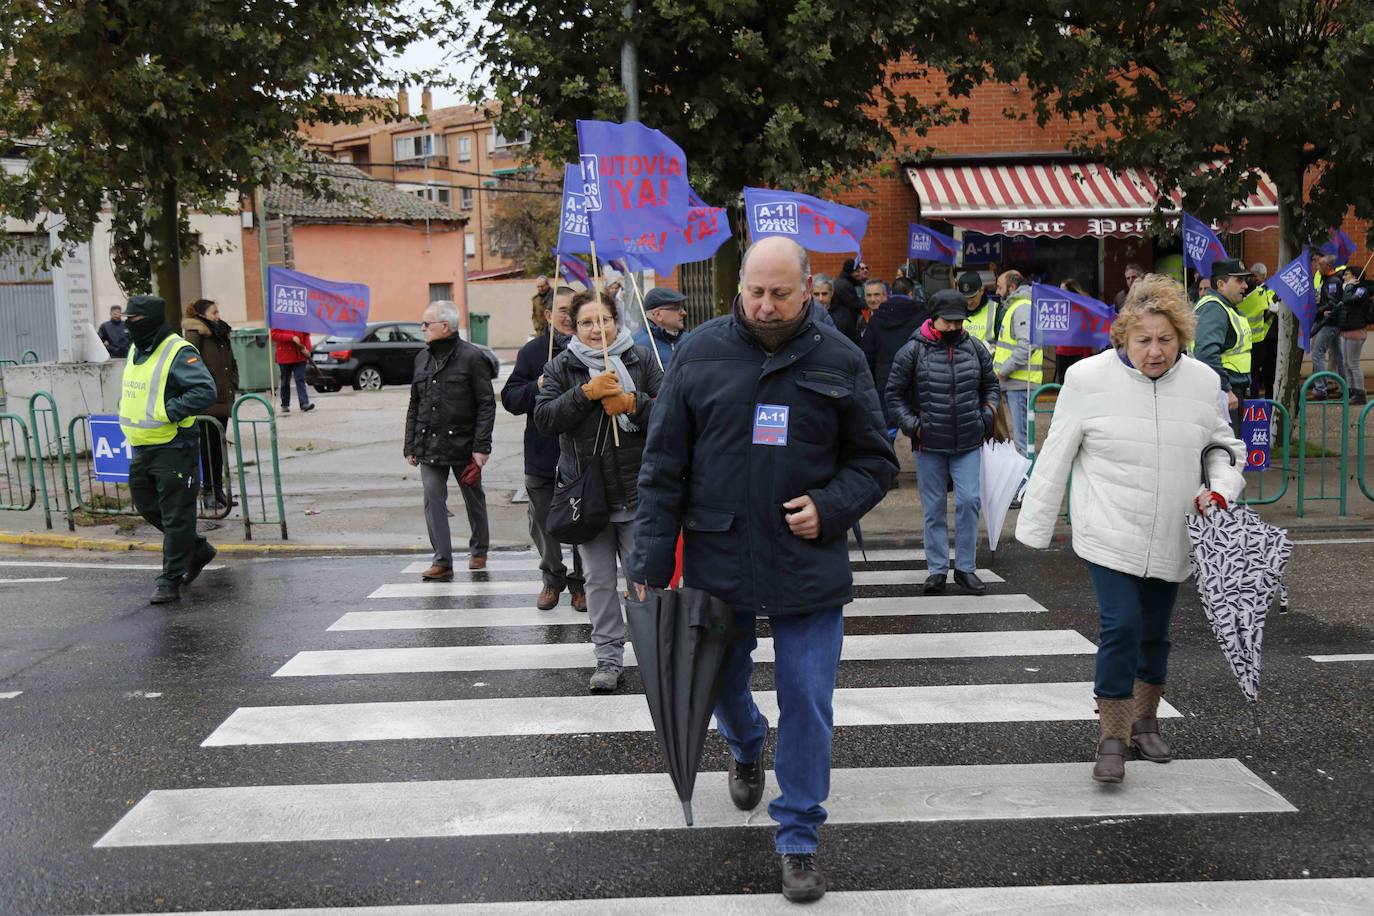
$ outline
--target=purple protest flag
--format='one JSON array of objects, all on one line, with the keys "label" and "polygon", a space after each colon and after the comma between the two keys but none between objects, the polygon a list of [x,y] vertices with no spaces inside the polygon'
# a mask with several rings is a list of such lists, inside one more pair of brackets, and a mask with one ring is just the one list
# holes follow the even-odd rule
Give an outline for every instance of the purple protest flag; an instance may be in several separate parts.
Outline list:
[{"label": "purple protest flag", "polygon": [[[565,164],[563,191],[558,238],[555,251],[565,254],[589,254],[591,249],[590,225],[585,209],[585,201],[581,167],[576,164]],[[618,255],[623,247],[614,241],[597,240],[598,255]]]},{"label": "purple protest flag", "polygon": [[1191,268],[1203,276],[1210,278],[1213,262],[1218,259],[1227,257],[1226,251],[1218,238],[1207,224],[1184,212],[1182,217],[1183,252],[1185,269]]},{"label": "purple protest flag", "polygon": [[280,267],[270,266],[268,272],[269,327],[348,338],[360,338],[365,333],[370,305],[370,289],[364,284],[331,281]]},{"label": "purple protest flag", "polygon": [[579,258],[553,249],[558,263],[558,270],[568,282],[579,282],[588,290],[593,289],[593,281],[584,262]]},{"label": "purple protest flag", "polygon": [[769,236],[790,237],[808,251],[861,253],[861,243],[870,218],[866,212],[796,192],[744,187],[744,197],[747,223],[752,241]]},{"label": "purple protest flag", "polygon": [[1304,351],[1310,350],[1310,335],[1316,307],[1316,290],[1313,284],[1310,248],[1304,247],[1300,255],[1269,278],[1264,285],[1275,293],[1296,318],[1299,326],[1298,343]]},{"label": "purple protest flag", "polygon": [[703,202],[695,193],[689,189],[689,206],[685,223],[678,233],[670,236],[666,244],[666,254],[676,264],[695,262],[710,259],[721,246],[732,237],[729,221],[725,208],[711,206]]},{"label": "purple protest flag", "polygon": [[1048,284],[1032,283],[1032,314],[1031,343],[1036,346],[1094,347],[1105,348],[1110,346],[1110,329],[1116,314],[1112,307],[1092,297],[1075,293]]},{"label": "purple protest flag", "polygon": [[576,121],[585,210],[590,236],[600,255],[630,254],[662,273],[670,272],[673,266],[662,254],[669,234],[680,231],[686,219],[689,192],[685,152],[664,134],[635,122],[621,124],[603,121]]},{"label": "purple protest flag", "polygon": [[1337,228],[1331,231],[1328,241],[1319,247],[1319,252],[1335,257],[1338,265],[1345,263],[1356,254],[1357,246],[1353,239],[1341,229]]},{"label": "purple protest flag", "polygon": [[957,240],[918,223],[910,223],[909,228],[909,258],[937,261],[952,265],[956,263],[961,247]]}]

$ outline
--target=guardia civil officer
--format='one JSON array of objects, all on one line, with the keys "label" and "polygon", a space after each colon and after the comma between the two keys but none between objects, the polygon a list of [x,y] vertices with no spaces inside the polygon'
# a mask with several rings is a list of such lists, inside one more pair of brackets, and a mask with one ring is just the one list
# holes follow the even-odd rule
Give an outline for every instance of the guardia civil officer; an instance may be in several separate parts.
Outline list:
[{"label": "guardia civil officer", "polygon": [[1232,416],[1233,427],[1238,433],[1240,426],[1240,405],[1249,388],[1252,362],[1252,334],[1250,324],[1237,308],[1246,295],[1250,271],[1239,259],[1223,259],[1214,262],[1211,273],[1212,289],[1203,293],[1194,306],[1197,320],[1194,356],[1217,374],[1222,392]]},{"label": "guardia civil officer", "polygon": [[898,467],[869,369],[861,351],[837,329],[816,320],[807,252],[790,239],[770,236],[754,244],[744,256],[740,297],[732,313],[700,325],[679,345],[651,417],[639,478],[635,541],[626,572],[635,589],[666,586],[674,571],[677,541],[682,532],[684,583],[712,594],[733,608],[738,639],[725,670],[714,716],[730,750],[729,794],[741,810],[755,809],[764,795],[764,746],[769,726],[749,691],[756,616],[768,616],[775,649],[774,677],[779,713],[774,769],[781,793],[768,810],[779,826],[774,847],[782,857],[782,891],[790,901],[815,900],[827,887],[816,861],[819,828],[826,818],[833,725],[832,701],[843,636],[842,607],[853,599],[847,530],[884,497]]},{"label": "guardia civil officer", "polygon": [[217,551],[195,530],[199,481],[199,439],[194,417],[217,402],[217,384],[193,345],[177,334],[165,320],[165,301],[158,296],[138,295],[130,298],[124,317],[132,343],[124,368],[118,414],[121,428],[133,451],[128,481],[133,501],[142,518],[163,532],[163,569],[149,602],[158,605],[180,599],[180,586],[190,584],[214,557]]}]

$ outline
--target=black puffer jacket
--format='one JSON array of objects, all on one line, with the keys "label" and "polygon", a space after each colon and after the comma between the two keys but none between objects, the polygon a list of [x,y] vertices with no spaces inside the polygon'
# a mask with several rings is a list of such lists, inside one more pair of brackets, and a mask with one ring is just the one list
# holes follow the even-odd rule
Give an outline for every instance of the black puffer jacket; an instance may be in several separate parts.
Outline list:
[{"label": "black puffer jacket", "polygon": [[962,454],[979,448],[992,433],[994,413],[1001,396],[991,356],[983,346],[963,331],[941,335],[928,320],[895,357],[885,394],[888,411],[902,433],[908,436],[918,450],[941,454]]},{"label": "black puffer jacket", "polygon": [[415,457],[421,464],[444,465],[467,465],[474,452],[490,454],[495,416],[495,401],[489,365],[481,350],[455,336],[432,343],[416,356],[407,418],[403,454]]},{"label": "black puffer jacket", "polygon": [[1344,289],[1337,319],[1337,326],[1341,332],[1364,329],[1370,322],[1371,314],[1371,298],[1374,292],[1370,285],[1363,283],[1348,284]]},{"label": "black puffer jacket", "polygon": [[599,401],[589,400],[580,388],[590,380],[591,373],[569,349],[561,353],[544,368],[544,385],[536,397],[534,419],[539,431],[547,435],[559,434],[558,479],[565,482],[579,475],[589,456],[601,453],[601,466],[608,504],[613,508],[634,508],[638,505],[637,483],[650,416],[664,376],[647,348],[636,346],[621,357],[635,384],[635,409],[629,417],[640,429],[634,433],[619,429],[619,448],[615,445],[610,425],[614,420],[606,415]]},{"label": "black puffer jacket", "polygon": [[[930,307],[924,302],[908,296],[894,296],[886,300],[874,313],[859,344],[867,359],[878,392],[884,392],[895,356],[930,315]],[[888,414],[888,423],[893,426],[892,417]]]},{"label": "black puffer jacket", "polygon": [[864,305],[863,290],[849,274],[843,273],[834,282],[830,313],[835,326],[843,335],[856,344],[859,340],[859,325]]}]

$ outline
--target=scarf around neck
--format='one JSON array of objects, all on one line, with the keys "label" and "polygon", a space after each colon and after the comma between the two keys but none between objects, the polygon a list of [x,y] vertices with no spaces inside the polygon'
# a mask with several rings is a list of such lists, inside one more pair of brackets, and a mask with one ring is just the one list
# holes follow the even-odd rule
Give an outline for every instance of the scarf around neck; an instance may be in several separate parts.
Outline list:
[{"label": "scarf around neck", "polygon": [[[575,336],[569,339],[567,350],[593,374],[599,374],[609,369],[615,373],[623,390],[629,393],[636,392],[635,382],[621,356],[634,348],[633,337],[627,329],[621,327],[617,336],[607,349],[609,361],[604,357],[602,349],[589,346]],[[615,417],[620,428],[628,432],[638,431],[639,427],[625,414],[620,414]]]},{"label": "scarf around neck", "polygon": [[810,308],[803,307],[793,319],[782,321],[759,322],[749,319],[744,311],[741,300],[737,298],[735,306],[735,316],[768,353],[774,353],[797,334],[806,320],[810,317]]}]

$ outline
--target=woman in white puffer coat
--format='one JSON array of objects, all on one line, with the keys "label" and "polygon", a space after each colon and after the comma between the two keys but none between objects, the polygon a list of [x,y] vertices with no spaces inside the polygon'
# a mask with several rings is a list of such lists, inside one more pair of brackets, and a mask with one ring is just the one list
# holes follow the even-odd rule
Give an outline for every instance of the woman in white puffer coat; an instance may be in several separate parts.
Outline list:
[{"label": "woman in white puffer coat", "polygon": [[[1113,349],[1078,362],[1070,369],[1058,398],[1047,440],[1037,459],[1017,522],[1016,539],[1033,548],[1048,548],[1071,471],[1070,511],[1073,551],[1086,562],[1098,600],[1100,629],[1095,685],[1101,728],[1092,778],[1104,782],[1121,782],[1129,741],[1142,759],[1167,763],[1172,753],[1159,735],[1156,715],[1167,674],[1170,622],[1179,586],[1191,573],[1186,517],[1235,501],[1243,490],[1245,450],[1219,408],[1219,378],[1209,367],[1185,354],[1197,324],[1180,283],[1164,276],[1149,275],[1135,282],[1110,333]],[[1206,462],[1214,491],[1200,489],[1202,451],[1212,444],[1222,446],[1236,457],[1234,468],[1222,449],[1211,451]]]}]

